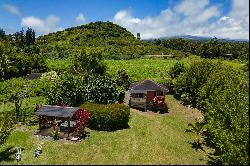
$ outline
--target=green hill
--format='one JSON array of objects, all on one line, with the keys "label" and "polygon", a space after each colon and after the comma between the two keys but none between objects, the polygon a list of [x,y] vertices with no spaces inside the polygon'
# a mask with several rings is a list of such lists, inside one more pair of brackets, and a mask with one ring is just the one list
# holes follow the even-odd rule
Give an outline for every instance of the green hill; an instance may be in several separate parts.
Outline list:
[{"label": "green hill", "polygon": [[122,56],[127,55],[132,55],[159,54],[166,53],[167,49],[162,46],[157,46],[152,43],[147,43],[135,38],[132,33],[128,31],[124,28],[111,22],[102,22],[98,22],[90,23],[88,24],[70,28],[60,31],[46,35],[38,37],[37,42],[40,47],[42,53],[51,58],[66,58],[70,56],[73,52],[78,50],[84,47],[89,47],[93,46],[102,48],[107,56],[113,56],[118,55]]}]

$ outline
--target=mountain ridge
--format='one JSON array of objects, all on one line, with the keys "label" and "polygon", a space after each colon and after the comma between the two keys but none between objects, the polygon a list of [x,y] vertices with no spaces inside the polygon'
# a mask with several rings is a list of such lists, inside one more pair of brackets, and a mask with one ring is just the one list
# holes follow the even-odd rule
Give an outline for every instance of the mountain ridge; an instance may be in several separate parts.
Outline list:
[{"label": "mountain ridge", "polygon": [[[188,35],[177,35],[175,36],[170,36],[157,38],[147,39],[143,41],[151,41],[157,39],[165,40],[170,39],[175,39],[179,38],[193,40],[204,41],[208,41],[212,39],[213,38],[215,37],[204,36]],[[218,40],[228,42],[249,42],[249,40],[247,39],[238,39],[224,38],[220,38],[216,37]]]}]

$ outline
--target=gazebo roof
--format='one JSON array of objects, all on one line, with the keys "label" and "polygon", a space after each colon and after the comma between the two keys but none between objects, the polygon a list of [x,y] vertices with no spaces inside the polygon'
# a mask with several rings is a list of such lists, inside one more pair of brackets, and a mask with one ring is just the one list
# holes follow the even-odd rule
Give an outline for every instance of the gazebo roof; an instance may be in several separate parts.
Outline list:
[{"label": "gazebo roof", "polygon": [[49,105],[45,105],[47,106],[43,106],[38,109],[35,113],[35,115],[39,116],[40,115],[54,117],[72,117],[74,113],[75,112],[81,107],[71,107],[59,106]]},{"label": "gazebo roof", "polygon": [[130,92],[131,91],[142,90],[148,91],[146,90],[158,90],[167,92],[169,90],[163,85],[161,85],[154,82],[150,80],[144,80],[143,82],[131,84],[129,87]]}]

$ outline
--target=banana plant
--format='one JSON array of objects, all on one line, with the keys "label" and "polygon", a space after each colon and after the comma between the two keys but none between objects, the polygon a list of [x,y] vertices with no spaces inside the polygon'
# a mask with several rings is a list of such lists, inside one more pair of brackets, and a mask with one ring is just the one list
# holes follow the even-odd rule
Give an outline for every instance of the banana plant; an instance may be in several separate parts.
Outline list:
[{"label": "banana plant", "polygon": [[185,132],[191,132],[196,134],[196,138],[195,138],[194,142],[196,146],[196,151],[200,146],[201,148],[201,146],[203,142],[203,133],[208,129],[204,128],[206,127],[204,123],[197,120],[196,121],[195,123],[189,123],[188,126],[192,128],[188,129],[186,129]]}]

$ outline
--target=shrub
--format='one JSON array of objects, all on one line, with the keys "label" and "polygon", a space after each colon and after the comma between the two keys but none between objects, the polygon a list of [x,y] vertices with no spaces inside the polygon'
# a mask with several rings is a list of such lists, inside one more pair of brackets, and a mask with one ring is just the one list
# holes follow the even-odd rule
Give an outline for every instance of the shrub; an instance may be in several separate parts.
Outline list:
[{"label": "shrub", "polygon": [[185,71],[185,68],[183,63],[179,62],[178,62],[176,63],[175,63],[173,67],[170,69],[169,74],[171,78],[171,79],[175,79],[176,78]]},{"label": "shrub", "polygon": [[121,87],[118,87],[118,97],[117,101],[120,103],[123,103],[124,102],[125,94],[125,89]]},{"label": "shrub", "polygon": [[81,137],[86,134],[85,132],[85,128],[88,123],[90,118],[90,114],[85,110],[81,108],[82,109],[80,109],[73,114],[73,117],[76,119],[77,131],[80,135]]},{"label": "shrub", "polygon": [[95,48],[90,47],[88,48],[83,49],[78,53],[74,54],[72,69],[73,74],[74,73],[83,74],[98,74],[102,75],[104,74],[106,70],[106,66],[103,61],[104,57],[104,55],[103,50],[97,47]]},{"label": "shrub", "polygon": [[25,80],[26,79],[20,78],[13,78],[8,80],[7,80],[3,82],[0,82],[0,103],[2,102],[4,103],[10,101],[12,97],[16,95],[18,93],[24,90]]},{"label": "shrub", "polygon": [[55,79],[56,80],[50,84],[46,92],[47,103],[52,104],[58,105],[63,104],[74,106],[79,106],[80,104],[85,102],[87,98],[86,96],[87,94],[85,89],[85,85],[84,78],[80,76],[75,76],[71,74],[67,73],[60,75],[59,77]]},{"label": "shrub", "polygon": [[249,88],[248,77],[242,69],[233,68],[229,65],[223,64],[219,62],[213,62],[209,59],[204,61],[194,62],[189,70],[188,70],[182,75],[176,79],[174,85],[179,96],[181,96],[181,100],[185,103],[191,104],[198,107],[202,112],[204,116],[204,121],[208,130],[207,135],[206,135],[209,144],[214,146],[217,157],[218,163],[225,164],[248,164],[249,156],[249,117],[248,112],[249,106]]},{"label": "shrub", "polygon": [[164,84],[167,88],[168,89],[170,94],[174,94],[175,90],[174,89],[173,80],[172,79],[168,79]]},{"label": "shrub", "polygon": [[224,164],[247,165],[249,160],[248,153],[249,155],[249,117],[248,113],[249,105],[249,86],[247,78],[242,71],[226,66],[222,66],[220,70],[212,73],[207,82],[199,91],[199,107],[204,114],[205,119],[208,125],[209,133],[211,138],[211,142],[213,143],[215,148],[218,155],[218,159]]},{"label": "shrub", "polygon": [[86,89],[88,97],[87,96],[88,101],[92,101],[96,103],[104,104],[113,103],[118,100],[118,95],[117,86],[114,80],[105,76],[100,76],[96,75],[88,78],[87,89]]},{"label": "shrub", "polygon": [[127,90],[130,84],[130,81],[129,76],[125,70],[122,69],[117,71],[116,82],[118,86],[122,87],[126,90]]},{"label": "shrub", "polygon": [[34,51],[37,47],[35,46],[25,46],[25,49],[21,49],[12,45],[7,42],[5,43],[0,43],[0,80],[6,80],[15,77],[21,77],[33,72],[43,72],[47,70],[47,65],[45,61],[45,59],[42,55],[38,54],[39,50],[38,52]]},{"label": "shrub", "polygon": [[100,104],[88,103],[90,102],[83,104],[83,109],[84,107],[88,113],[89,111],[90,115],[90,121],[88,126],[93,129],[99,130],[110,131],[116,130],[119,129],[127,128],[128,126],[129,119],[130,113],[129,107],[125,106],[127,105],[119,104],[106,104],[108,105]]},{"label": "shrub", "polygon": [[31,98],[25,98],[22,103],[20,110],[20,121],[26,124],[27,125],[34,125],[38,123],[38,119],[37,116],[34,115],[35,107],[36,109],[36,104],[41,105],[45,104],[46,102],[45,98],[41,97],[37,98],[33,97]]},{"label": "shrub", "polygon": [[176,92],[176,97],[180,99],[185,103],[183,104],[190,104],[194,107],[196,107],[197,103],[198,95],[199,88],[206,83],[206,82],[209,78],[210,73],[215,70],[219,67],[221,66],[221,62],[214,62],[210,60],[205,59],[205,60],[194,62],[191,65],[185,72],[176,79],[173,80],[174,88]]},{"label": "shrub", "polygon": [[13,113],[13,111],[6,111],[4,112],[0,112],[0,145],[3,145],[7,140],[12,131],[13,131],[15,122],[15,117]]},{"label": "shrub", "polygon": [[41,79],[44,79],[48,81],[54,81],[58,76],[56,72],[55,71],[52,71],[44,73],[41,75]]},{"label": "shrub", "polygon": [[105,76],[93,75],[95,76],[86,76],[84,77],[79,75],[77,76],[67,73],[61,75],[53,82],[51,84],[46,92],[46,94],[47,100],[49,104],[54,104],[58,105],[64,104],[74,106],[78,106],[86,101],[92,101],[96,103],[100,103],[104,104],[113,103],[116,101],[118,96],[117,87],[114,80],[109,78]]}]

